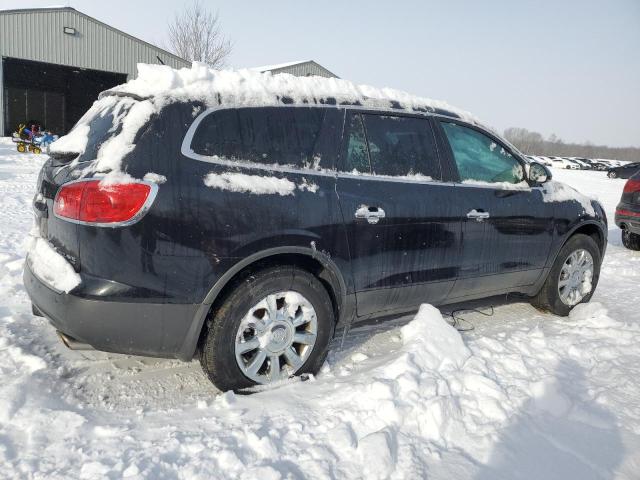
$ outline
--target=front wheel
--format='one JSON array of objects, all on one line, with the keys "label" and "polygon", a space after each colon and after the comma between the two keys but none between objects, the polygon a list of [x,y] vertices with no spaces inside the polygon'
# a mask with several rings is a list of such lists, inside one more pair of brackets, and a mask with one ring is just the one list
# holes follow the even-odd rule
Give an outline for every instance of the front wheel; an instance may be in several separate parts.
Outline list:
[{"label": "front wheel", "polygon": [[617,173],[613,171],[612,171],[608,173],[608,177],[613,179],[617,178]]},{"label": "front wheel", "polygon": [[322,283],[309,272],[292,266],[280,266],[266,269],[249,276],[235,287],[213,314],[209,328],[201,345],[200,360],[203,369],[211,381],[221,390],[237,390],[260,384],[272,384],[303,373],[317,373],[325,360],[335,321],[331,300]]},{"label": "front wheel", "polygon": [[625,247],[631,250],[640,251],[640,235],[629,231],[626,227],[622,231],[622,242]]},{"label": "front wheel", "polygon": [[600,251],[596,243],[591,237],[581,234],[576,234],[567,241],[560,251],[541,290],[531,302],[534,306],[561,316],[566,316],[577,304],[589,302],[598,283],[602,258]]}]

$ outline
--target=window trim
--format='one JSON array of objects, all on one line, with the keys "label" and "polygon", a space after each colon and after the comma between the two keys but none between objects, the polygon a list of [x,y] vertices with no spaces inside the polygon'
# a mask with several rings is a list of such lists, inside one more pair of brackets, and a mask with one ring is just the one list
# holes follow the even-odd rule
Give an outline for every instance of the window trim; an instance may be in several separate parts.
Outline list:
[{"label": "window trim", "polygon": [[[379,109],[354,105],[300,104],[249,105],[227,104],[214,107],[209,107],[198,114],[188,129],[182,142],[180,152],[184,157],[206,163],[223,166],[246,169],[254,169],[273,172],[322,176],[327,177],[415,184],[424,184],[444,186],[452,186],[483,187],[476,185],[462,184],[454,178],[449,178],[454,174],[458,175],[457,165],[450,165],[451,159],[446,156],[451,155],[449,143],[441,131],[440,121],[449,121],[474,128],[476,124],[471,124],[452,117],[430,112],[409,112],[384,108]],[[199,125],[207,115],[223,110],[259,107],[288,108],[332,108],[342,112],[342,126],[338,140],[341,146],[337,153],[333,170],[318,170],[286,167],[275,164],[268,165],[245,161],[239,162],[198,154],[191,149],[191,143]],[[339,166],[343,161],[347,124],[347,115],[354,113],[367,113],[396,116],[408,116],[425,119],[431,124],[432,132],[435,138],[438,160],[441,170],[441,180],[431,180],[390,177],[368,174],[355,174],[339,171]],[[444,161],[449,163],[448,168],[444,168]],[[487,133],[484,129],[479,127],[480,132]]]},{"label": "window trim", "polygon": [[492,182],[486,182],[486,184],[470,184],[464,183],[461,179],[459,171],[451,145],[441,123],[453,123],[476,131],[490,138],[509,153],[521,166],[525,175],[523,181],[527,183],[529,189],[523,191],[535,188],[542,188],[538,185],[532,185],[527,175],[528,169],[527,167],[528,163],[522,159],[520,154],[516,152],[510,144],[489,130],[478,125],[468,123],[462,120],[452,118],[438,115],[434,115],[433,117],[437,126],[438,133],[442,139],[442,143],[446,153],[447,161],[456,177],[451,180],[457,186],[477,188],[489,188],[497,190],[511,190],[504,187],[497,182],[493,186]]},{"label": "window trim", "polygon": [[[229,105],[207,108],[197,116],[187,131],[181,145],[181,154],[191,159],[207,163],[236,168],[244,168],[289,173],[335,177],[337,171],[334,164],[332,169],[317,170],[308,168],[296,168],[275,164],[264,164],[243,160],[229,160],[217,157],[199,154],[193,151],[191,145],[196,132],[199,126],[207,116],[220,111],[256,108],[318,108],[320,106],[304,104],[296,105],[243,105],[239,106]],[[319,108],[333,108],[340,112],[340,106],[324,105]],[[344,130],[344,114],[342,120],[342,129],[338,123],[338,131]]]}]

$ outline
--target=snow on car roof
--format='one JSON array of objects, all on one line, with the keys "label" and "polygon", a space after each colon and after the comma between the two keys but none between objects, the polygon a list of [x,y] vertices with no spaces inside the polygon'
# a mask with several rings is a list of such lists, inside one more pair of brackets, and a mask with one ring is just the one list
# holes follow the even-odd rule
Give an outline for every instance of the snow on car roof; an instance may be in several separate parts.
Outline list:
[{"label": "snow on car roof", "polygon": [[476,118],[466,111],[453,107],[446,102],[413,95],[406,92],[389,88],[379,88],[367,85],[359,85],[344,79],[319,77],[298,77],[288,74],[274,74],[246,69],[240,70],[215,70],[202,63],[194,62],[191,68],[175,69],[162,65],[138,64],[138,77],[124,84],[102,93],[101,97],[112,95],[126,95],[144,98],[152,98],[157,105],[183,101],[199,101],[210,107],[222,105],[240,105],[244,106],[290,104],[325,104],[360,105],[365,107],[395,109],[419,112],[433,112],[456,116],[472,122],[477,122]]}]

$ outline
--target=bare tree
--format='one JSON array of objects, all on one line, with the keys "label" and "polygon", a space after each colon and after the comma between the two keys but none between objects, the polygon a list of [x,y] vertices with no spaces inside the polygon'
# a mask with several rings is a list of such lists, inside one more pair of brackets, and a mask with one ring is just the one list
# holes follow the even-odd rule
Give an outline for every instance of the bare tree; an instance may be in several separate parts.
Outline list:
[{"label": "bare tree", "polygon": [[591,142],[577,143],[566,143],[559,137],[555,134],[551,134],[546,140],[539,132],[533,132],[523,128],[512,128],[505,129],[504,136],[523,153],[531,155],[562,156],[570,156],[592,158],[601,158],[632,161],[640,161],[640,148],[631,146],[629,147],[612,147],[601,145],[595,145]]},{"label": "bare tree", "polygon": [[222,33],[219,22],[219,16],[217,12],[212,12],[203,7],[199,0],[195,0],[192,4],[176,14],[173,20],[169,25],[169,48],[177,55],[187,60],[203,62],[215,68],[222,68],[226,65],[226,61],[232,50],[232,44]]}]

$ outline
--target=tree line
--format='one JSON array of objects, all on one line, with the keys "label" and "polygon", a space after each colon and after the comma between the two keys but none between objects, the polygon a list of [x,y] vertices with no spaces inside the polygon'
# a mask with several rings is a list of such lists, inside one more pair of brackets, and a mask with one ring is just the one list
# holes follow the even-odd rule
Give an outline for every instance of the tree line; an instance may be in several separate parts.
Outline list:
[{"label": "tree line", "polygon": [[554,134],[545,139],[540,133],[531,131],[524,128],[516,128],[512,127],[505,130],[504,135],[506,139],[514,145],[523,153],[527,155],[533,155],[567,157],[599,158],[638,162],[640,161],[640,148],[636,147],[612,147],[600,145],[595,145],[589,142],[581,143],[566,143]]}]

